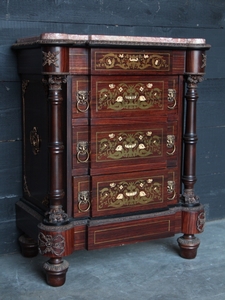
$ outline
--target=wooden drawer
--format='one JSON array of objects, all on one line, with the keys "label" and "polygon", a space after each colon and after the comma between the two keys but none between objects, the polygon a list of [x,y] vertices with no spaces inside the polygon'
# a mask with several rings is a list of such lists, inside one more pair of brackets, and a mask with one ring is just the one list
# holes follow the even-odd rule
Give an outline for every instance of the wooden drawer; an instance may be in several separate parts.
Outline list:
[{"label": "wooden drawer", "polygon": [[77,176],[73,177],[73,216],[78,218],[92,216],[92,217],[101,216],[113,215],[117,214],[134,212],[146,210],[150,210],[164,207],[178,203],[180,194],[180,188],[179,179],[180,173],[178,168],[172,168],[174,169],[151,171],[126,173],[101,176]]},{"label": "wooden drawer", "polygon": [[151,171],[126,173],[103,176],[92,176],[92,196],[91,213],[92,217],[113,215],[147,210],[158,209],[167,206],[167,170],[163,170]]},{"label": "wooden drawer", "polygon": [[166,155],[167,123],[158,123],[154,122],[146,125],[146,121],[142,123],[129,124],[129,122],[122,125],[118,125],[119,119],[116,125],[91,126],[91,175],[92,175],[133,171],[135,165],[135,170],[152,169],[159,169],[165,167],[167,154]]},{"label": "wooden drawer", "polygon": [[90,221],[88,228],[88,250],[90,250],[108,247],[117,246],[121,246],[126,244],[133,243],[150,240],[152,239],[166,237],[174,235],[176,229],[175,224],[176,214],[167,213],[169,214],[164,216],[156,213],[156,214],[147,217],[147,215],[141,218],[141,216],[133,217],[129,218],[129,217],[118,218],[115,220],[111,219],[105,221],[98,220],[100,221]]},{"label": "wooden drawer", "polygon": [[91,74],[98,74],[100,75],[105,74],[109,75],[118,74],[127,74],[131,75],[142,74],[182,74],[185,70],[185,51],[154,50],[128,49],[100,49],[91,49]]},{"label": "wooden drawer", "polygon": [[107,78],[106,76],[91,76],[91,118],[98,118],[133,117],[147,117],[165,115],[172,112],[177,112],[178,106],[179,104],[176,98],[178,94],[178,77],[176,76],[167,77],[159,76],[150,77],[138,76],[111,76]]}]

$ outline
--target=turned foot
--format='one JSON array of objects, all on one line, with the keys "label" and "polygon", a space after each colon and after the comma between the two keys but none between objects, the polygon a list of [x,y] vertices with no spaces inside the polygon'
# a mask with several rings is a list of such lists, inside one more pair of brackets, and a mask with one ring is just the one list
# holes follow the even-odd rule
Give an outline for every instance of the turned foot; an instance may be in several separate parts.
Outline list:
[{"label": "turned foot", "polygon": [[69,267],[69,265],[67,261],[60,258],[50,258],[43,266],[43,268],[46,274],[46,280],[48,285],[56,287],[61,286],[65,283],[66,277],[66,273]]},{"label": "turned foot", "polygon": [[25,257],[34,257],[38,255],[38,245],[36,241],[24,234],[25,235],[20,236],[19,238],[19,242],[21,250],[22,255]]},{"label": "turned foot", "polygon": [[195,258],[197,254],[197,250],[199,246],[200,242],[200,240],[193,235],[189,235],[185,234],[177,240],[180,247],[180,256],[187,259],[191,259]]}]

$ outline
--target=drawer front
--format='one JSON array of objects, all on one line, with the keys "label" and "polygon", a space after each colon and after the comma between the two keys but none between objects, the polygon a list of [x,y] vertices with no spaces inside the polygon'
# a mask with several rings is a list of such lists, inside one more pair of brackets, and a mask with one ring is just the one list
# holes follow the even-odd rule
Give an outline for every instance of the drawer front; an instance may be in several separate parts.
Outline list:
[{"label": "drawer front", "polygon": [[131,75],[140,74],[158,74],[162,73],[171,74],[183,74],[185,65],[185,52],[176,50],[177,51],[160,51],[154,50],[120,49],[91,49],[91,74],[106,74],[110,75],[117,74],[127,74]]},{"label": "drawer front", "polygon": [[92,126],[91,131],[91,174],[100,174],[109,171],[105,170],[108,168],[115,168],[114,172],[123,171],[127,171],[135,166],[136,169],[141,168],[150,168],[149,164],[151,164],[151,168],[162,168],[166,163],[166,142],[167,124],[165,123],[155,125],[154,123],[149,125],[143,124],[135,124],[132,130],[132,125],[126,124],[122,126],[118,126],[114,125],[110,126]]},{"label": "drawer front", "polygon": [[174,235],[175,231],[175,215],[167,215],[169,216],[164,216],[146,219],[138,219],[134,221],[128,221],[126,222],[123,220],[116,222],[112,222],[110,225],[110,221],[106,224],[97,224],[92,226],[88,226],[88,250],[97,249],[107,247],[117,246],[131,243],[145,241],[153,239],[157,237],[158,238],[166,237]]},{"label": "drawer front", "polygon": [[91,76],[91,118],[100,117],[106,118],[123,117],[147,117],[165,115],[173,111],[177,111],[178,105],[176,98],[178,94],[178,77],[173,76],[169,77],[148,77],[148,78],[141,76],[142,77],[133,76],[129,77],[119,76],[110,76],[109,79],[104,76]]},{"label": "drawer front", "polygon": [[92,198],[91,213],[92,217],[103,216],[127,213],[166,207],[167,205],[167,183],[167,176],[168,178],[167,170],[156,170],[158,171],[138,172],[126,173],[103,176],[92,176]]}]

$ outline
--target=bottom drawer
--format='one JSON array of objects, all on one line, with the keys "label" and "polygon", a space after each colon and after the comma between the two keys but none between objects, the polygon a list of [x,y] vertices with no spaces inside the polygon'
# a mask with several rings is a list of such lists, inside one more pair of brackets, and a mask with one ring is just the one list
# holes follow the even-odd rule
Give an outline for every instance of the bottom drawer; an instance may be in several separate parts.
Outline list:
[{"label": "bottom drawer", "polygon": [[112,219],[106,221],[90,221],[88,228],[88,250],[96,249],[115,246],[121,246],[126,244],[133,243],[150,240],[152,239],[173,236],[176,232],[175,233],[176,214],[171,214],[164,216],[158,216],[155,213],[155,217],[151,217],[142,219],[130,220],[129,222],[129,217],[125,218],[121,218],[121,222],[118,217],[116,221]]}]

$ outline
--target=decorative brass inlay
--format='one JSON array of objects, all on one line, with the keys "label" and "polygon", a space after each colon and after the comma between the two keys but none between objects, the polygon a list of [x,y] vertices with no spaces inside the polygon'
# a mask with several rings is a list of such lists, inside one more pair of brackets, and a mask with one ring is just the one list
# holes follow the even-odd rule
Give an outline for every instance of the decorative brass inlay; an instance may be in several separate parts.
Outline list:
[{"label": "decorative brass inlay", "polygon": [[27,194],[30,198],[31,196],[31,194],[28,187],[27,180],[26,176],[24,174],[24,182],[23,189],[25,194]]},{"label": "decorative brass inlay", "polygon": [[203,232],[204,230],[204,228],[206,220],[206,216],[205,212],[200,212],[202,213],[199,213],[197,220],[197,225],[196,223],[197,229],[199,232]]},{"label": "decorative brass inlay", "polygon": [[40,152],[40,147],[41,141],[40,136],[38,132],[38,128],[37,127],[33,127],[33,128],[30,132],[30,143],[32,147],[33,154],[36,155]]},{"label": "decorative brass inlay", "polygon": [[[82,191],[78,193],[78,208],[80,212],[87,212],[90,208],[91,205],[90,200],[89,191]],[[84,204],[86,207],[84,210],[82,207]]]},{"label": "decorative brass inlay", "polygon": [[207,55],[203,53],[202,54],[202,63],[201,68],[205,68],[206,67]]},{"label": "decorative brass inlay", "polygon": [[176,150],[175,139],[175,135],[167,135],[167,148],[172,150],[170,151],[172,152],[167,152],[168,155],[172,155],[174,154]]},{"label": "decorative brass inlay", "polygon": [[84,112],[88,110],[89,109],[88,92],[86,91],[78,91],[76,97],[77,103],[76,101],[76,106],[78,111],[83,113]]},{"label": "decorative brass inlay", "polygon": [[175,108],[177,104],[176,99],[176,90],[174,89],[168,89],[168,101],[169,103],[168,108],[172,110],[173,109]]},{"label": "decorative brass inlay", "polygon": [[58,52],[46,52],[42,51],[43,55],[43,62],[42,66],[45,66],[47,63],[49,67],[52,64],[56,66],[54,67],[59,67],[59,64],[58,66],[57,62],[59,59],[58,60],[57,55],[60,53]]},{"label": "decorative brass inlay", "polygon": [[159,202],[163,201],[163,179],[161,176],[160,178],[154,179],[150,178],[127,181],[120,181],[111,183],[107,186],[98,190],[98,209],[100,210],[120,208],[128,206],[140,205],[144,205],[148,204],[152,202]]},{"label": "decorative brass inlay", "polygon": [[[146,131],[114,132],[110,133],[106,133],[105,137],[100,139],[98,142],[97,151],[97,161],[109,159],[112,160],[116,160],[124,158],[130,158],[145,157],[149,156],[154,155],[158,156],[162,154],[162,137],[151,132],[153,131],[147,130]],[[101,135],[101,133],[98,134]]]},{"label": "decorative brass inlay", "polygon": [[96,68],[99,69],[111,69],[116,68],[114,69],[133,70],[140,70],[151,69],[160,70],[160,69],[168,71],[169,70],[170,56],[169,54],[165,54],[161,55],[162,54],[140,53],[108,53],[97,59]]},{"label": "decorative brass inlay", "polygon": [[44,235],[41,231],[38,236],[38,238],[39,250],[41,254],[51,253],[57,256],[61,256],[65,250],[65,238],[61,235],[60,234],[56,236],[48,235]]},{"label": "decorative brass inlay", "polygon": [[78,162],[82,163],[86,163],[89,159],[88,144],[88,142],[86,141],[80,141],[79,143],[78,141],[77,148],[77,158]]},{"label": "decorative brass inlay", "polygon": [[153,83],[150,82],[145,84],[143,83],[132,84],[120,83],[119,84],[111,83],[106,87],[98,91],[97,109],[100,110],[105,108],[114,110],[118,111],[119,110],[130,110],[138,108],[144,110],[151,108],[157,107],[162,108],[163,104],[162,105],[162,100],[163,90],[157,87],[154,87]]},{"label": "decorative brass inlay", "polygon": [[171,201],[175,199],[176,195],[175,188],[175,181],[168,181],[167,184],[167,193],[169,194],[169,198],[168,196],[167,200]]}]

